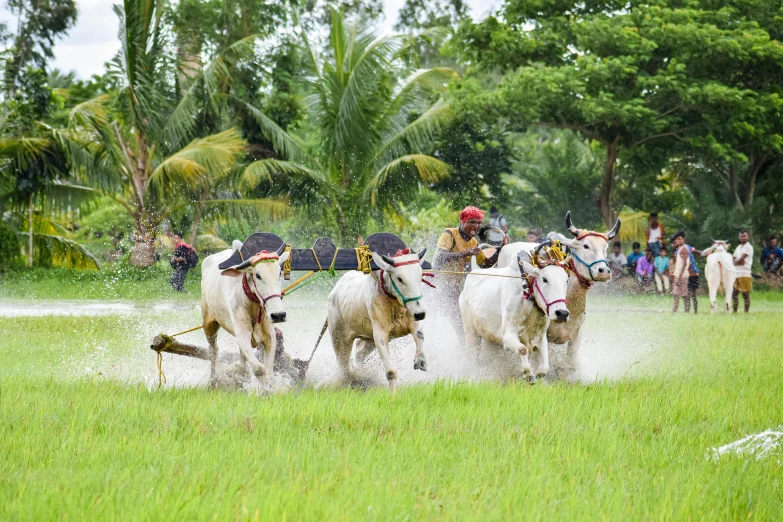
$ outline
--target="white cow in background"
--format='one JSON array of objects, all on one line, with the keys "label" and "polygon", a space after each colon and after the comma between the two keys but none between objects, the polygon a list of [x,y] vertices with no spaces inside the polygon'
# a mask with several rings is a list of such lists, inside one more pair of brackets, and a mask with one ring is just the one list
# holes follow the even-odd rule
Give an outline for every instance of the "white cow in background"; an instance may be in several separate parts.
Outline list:
[{"label": "white cow in background", "polygon": [[732,256],[729,252],[730,245],[727,241],[717,240],[713,240],[713,245],[701,252],[702,256],[707,256],[707,261],[705,269],[705,276],[707,280],[712,313],[716,313],[717,305],[716,301],[719,288],[722,284],[725,295],[725,310],[728,314],[731,310],[731,299],[732,291],[736,277]]},{"label": "white cow in background", "polygon": [[406,254],[390,257],[373,253],[373,260],[380,269],[370,274],[359,272],[349,272],[338,281],[328,298],[328,323],[333,347],[341,370],[345,376],[351,376],[350,359],[354,343],[357,338],[357,359],[361,364],[372,349],[377,349],[384,366],[390,391],[394,392],[396,387],[397,371],[389,355],[389,340],[411,334],[416,345],[414,368],[426,371],[426,362],[423,350],[424,335],[419,324],[427,315],[421,302],[422,296],[422,274],[421,261],[426,253],[426,248],[417,254]]},{"label": "white cow in background", "polygon": [[[566,225],[569,231],[574,237],[570,239],[553,232],[548,235],[549,240],[558,240],[568,248],[567,262],[575,276],[569,279],[567,297],[571,319],[567,322],[552,322],[549,327],[547,337],[550,343],[567,344],[567,368],[562,369],[566,373],[577,370],[578,353],[581,342],[581,331],[584,323],[588,292],[594,283],[603,283],[611,281],[611,271],[606,260],[609,243],[619,231],[622,222],[618,219],[612,229],[605,234],[576,228],[572,222],[570,210],[565,217]],[[530,252],[539,245],[534,243],[518,242],[503,247],[499,256],[497,266],[517,266],[517,255],[521,253],[525,258],[529,260],[525,253]]]},{"label": "white cow in background", "polygon": [[[282,303],[282,292],[280,280],[281,267],[289,255],[289,251],[284,253],[285,243],[277,253],[261,252],[239,264],[224,270],[219,269],[219,264],[229,259],[235,251],[241,249],[243,243],[235,241],[232,248],[207,257],[202,263],[202,289],[201,306],[203,321],[203,328],[209,344],[211,367],[210,385],[217,384],[216,363],[218,355],[217,334],[221,327],[236,337],[242,361],[249,366],[260,386],[256,391],[262,393],[269,389],[268,374],[273,371],[275,359],[275,331],[272,323],[284,322],[287,316]],[[260,344],[264,349],[264,364],[255,357],[253,349]]]},{"label": "white cow in background", "polygon": [[[570,317],[566,301],[568,274],[563,266],[554,263],[539,269],[524,260],[502,268],[480,269],[473,257],[471,274],[467,278],[459,300],[468,351],[475,357],[479,354],[481,339],[519,355],[523,376],[535,383],[536,377],[544,377],[549,371],[548,347],[546,333],[551,321],[564,324]],[[527,356],[535,348],[540,352],[540,362],[534,373]],[[535,247],[534,257],[541,248],[547,246],[548,241]],[[522,277],[522,269],[529,277],[530,284]],[[507,277],[484,277],[483,274]]]}]

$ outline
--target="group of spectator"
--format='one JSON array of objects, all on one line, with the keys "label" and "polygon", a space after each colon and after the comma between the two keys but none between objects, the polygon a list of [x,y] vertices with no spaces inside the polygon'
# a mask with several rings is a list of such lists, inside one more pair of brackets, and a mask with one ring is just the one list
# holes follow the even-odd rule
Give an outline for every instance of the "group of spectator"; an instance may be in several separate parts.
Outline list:
[{"label": "group of spectator", "polygon": [[[663,226],[658,220],[658,215],[654,212],[650,215],[646,235],[646,250],[642,252],[640,243],[636,242],[632,244],[633,252],[626,256],[622,251],[622,244],[614,241],[612,251],[608,257],[608,262],[614,278],[634,277],[638,284],[643,287],[654,283],[658,293],[664,295],[671,293],[674,298],[673,312],[678,310],[680,298],[684,300],[685,311],[689,313],[692,303],[695,314],[698,310],[697,291],[700,285],[700,273],[693,254],[703,254],[686,242],[686,233],[680,229],[668,240],[672,249],[673,257],[669,257],[665,242],[666,234]],[[733,290],[733,311],[737,311],[739,303],[739,295],[742,294],[746,312],[749,311],[753,280],[751,270],[754,253],[747,230],[742,230],[739,235],[739,244],[735,249],[733,255],[734,270],[736,278]],[[779,248],[775,237],[770,237],[762,253],[760,261],[765,272],[783,276],[783,249]]]}]

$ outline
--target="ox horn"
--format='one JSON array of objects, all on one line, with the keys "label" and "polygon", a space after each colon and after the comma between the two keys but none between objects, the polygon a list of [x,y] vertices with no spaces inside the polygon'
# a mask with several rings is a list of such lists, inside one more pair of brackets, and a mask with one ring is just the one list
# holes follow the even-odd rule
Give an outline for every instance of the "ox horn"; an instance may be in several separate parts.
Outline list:
[{"label": "ox horn", "polygon": [[616,222],[612,228],[607,234],[607,238],[610,240],[614,238],[618,233],[621,225],[621,220],[618,218]]},{"label": "ox horn", "polygon": [[276,252],[277,255],[280,256],[284,253],[287,245],[284,241],[283,243],[280,247]]},{"label": "ox horn", "polygon": [[578,230],[573,224],[571,218],[571,213],[569,209],[566,214],[565,218],[566,224],[566,226],[571,234],[576,237],[577,235],[578,237]]},{"label": "ox horn", "polygon": [[381,255],[381,257],[383,260],[383,261],[387,263],[391,266],[393,266],[395,263],[394,259],[389,257],[385,255]]},{"label": "ox horn", "polygon": [[551,245],[551,240],[545,240],[545,241],[539,244],[533,251],[531,256],[534,263],[537,265],[538,263],[539,254],[542,248],[547,247]]},{"label": "ox horn", "polygon": [[423,259],[423,258],[426,253],[427,249],[425,248],[419,252],[418,255],[419,260]]}]

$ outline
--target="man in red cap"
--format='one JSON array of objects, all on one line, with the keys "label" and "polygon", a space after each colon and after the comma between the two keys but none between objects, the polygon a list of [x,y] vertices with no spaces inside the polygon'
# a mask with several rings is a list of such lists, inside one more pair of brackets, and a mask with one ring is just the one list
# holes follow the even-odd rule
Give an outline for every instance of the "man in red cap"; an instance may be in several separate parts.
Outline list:
[{"label": "man in red cap", "polygon": [[[460,224],[458,228],[446,228],[438,240],[433,269],[463,273],[469,270],[470,257],[476,256],[478,265],[483,268],[492,267],[496,262],[502,246],[490,257],[486,257],[478,246],[477,234],[481,226],[484,215],[483,211],[473,206],[468,206],[459,213]],[[437,293],[436,302],[449,316],[460,340],[464,337],[463,327],[459,310],[459,296],[465,276],[458,274],[439,274],[437,280]],[[503,244],[509,242],[506,236]]]}]

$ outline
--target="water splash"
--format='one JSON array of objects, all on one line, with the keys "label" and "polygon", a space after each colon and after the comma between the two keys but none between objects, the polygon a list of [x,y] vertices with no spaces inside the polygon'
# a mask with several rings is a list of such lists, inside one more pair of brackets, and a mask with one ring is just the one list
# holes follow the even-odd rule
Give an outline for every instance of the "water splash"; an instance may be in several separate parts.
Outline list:
[{"label": "water splash", "polygon": [[731,443],[715,448],[711,448],[707,454],[707,458],[716,461],[720,460],[722,456],[731,454],[732,455],[754,457],[757,461],[765,458],[780,448],[783,441],[783,426],[778,426],[777,430],[769,429],[763,432],[750,435]]}]

